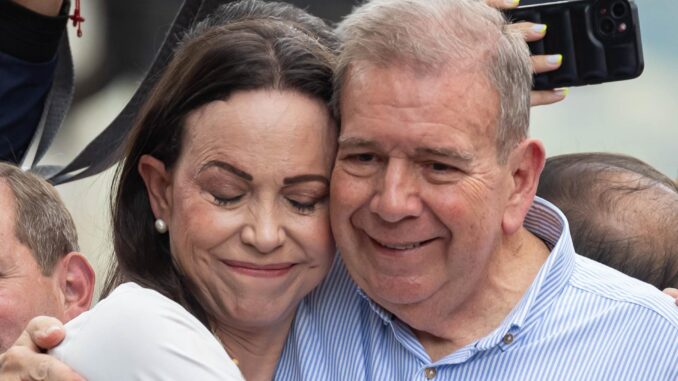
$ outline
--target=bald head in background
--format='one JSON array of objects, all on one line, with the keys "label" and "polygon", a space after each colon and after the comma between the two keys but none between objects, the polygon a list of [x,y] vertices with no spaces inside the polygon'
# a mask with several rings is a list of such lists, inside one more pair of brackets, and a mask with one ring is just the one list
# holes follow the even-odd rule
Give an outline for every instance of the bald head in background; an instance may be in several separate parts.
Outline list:
[{"label": "bald head in background", "polygon": [[678,185],[669,178],[649,165],[633,157],[618,154],[600,153],[576,153],[549,158],[541,176],[537,194],[558,206],[568,218],[576,250],[581,254],[653,285],[660,289],[678,287]]}]

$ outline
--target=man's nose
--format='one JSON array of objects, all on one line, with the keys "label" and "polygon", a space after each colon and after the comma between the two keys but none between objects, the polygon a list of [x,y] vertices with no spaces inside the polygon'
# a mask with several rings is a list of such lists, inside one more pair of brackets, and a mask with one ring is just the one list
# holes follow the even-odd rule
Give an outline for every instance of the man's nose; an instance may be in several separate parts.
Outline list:
[{"label": "man's nose", "polygon": [[423,206],[420,198],[418,180],[416,175],[404,160],[391,160],[388,164],[381,180],[379,186],[370,202],[370,211],[376,214],[385,221],[393,223],[412,217],[416,217],[421,214]]},{"label": "man's nose", "polygon": [[286,237],[285,229],[278,219],[274,210],[268,209],[260,211],[255,215],[251,223],[249,223],[242,229],[241,236],[242,242],[257,249],[259,252],[264,254],[273,252],[284,244]]}]

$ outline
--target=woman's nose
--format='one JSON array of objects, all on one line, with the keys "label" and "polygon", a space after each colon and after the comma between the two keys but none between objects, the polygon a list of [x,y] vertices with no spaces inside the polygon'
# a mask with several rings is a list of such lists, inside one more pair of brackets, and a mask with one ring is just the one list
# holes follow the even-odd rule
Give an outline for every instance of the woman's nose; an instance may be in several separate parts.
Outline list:
[{"label": "woman's nose", "polygon": [[281,246],[282,246],[286,238],[285,230],[272,212],[269,211],[258,215],[254,222],[246,225],[243,229],[241,235],[242,241],[246,244],[255,247],[260,253],[269,253],[274,251]]}]

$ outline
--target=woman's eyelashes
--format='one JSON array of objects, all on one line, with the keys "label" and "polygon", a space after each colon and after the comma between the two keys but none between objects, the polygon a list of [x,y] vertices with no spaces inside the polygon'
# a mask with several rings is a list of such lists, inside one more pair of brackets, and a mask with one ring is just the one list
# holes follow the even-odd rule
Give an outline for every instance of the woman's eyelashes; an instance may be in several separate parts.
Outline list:
[{"label": "woman's eyelashes", "polygon": [[[305,215],[315,212],[319,203],[324,203],[327,199],[327,194],[319,197],[313,197],[305,196],[301,197],[285,196],[282,198],[297,212]],[[210,194],[215,205],[225,207],[236,207],[245,199],[246,193],[242,193],[235,196],[229,196],[212,192]]]},{"label": "woman's eyelashes", "polygon": [[211,194],[214,200],[214,203],[220,206],[232,206],[242,200],[244,196],[244,194],[236,195],[238,196],[228,196],[218,195],[211,193],[213,194]]},{"label": "woman's eyelashes", "polygon": [[324,197],[301,200],[290,197],[286,198],[290,205],[295,209],[301,214],[309,214],[313,213],[316,209],[317,204],[324,202],[327,198],[327,196],[322,196]]}]

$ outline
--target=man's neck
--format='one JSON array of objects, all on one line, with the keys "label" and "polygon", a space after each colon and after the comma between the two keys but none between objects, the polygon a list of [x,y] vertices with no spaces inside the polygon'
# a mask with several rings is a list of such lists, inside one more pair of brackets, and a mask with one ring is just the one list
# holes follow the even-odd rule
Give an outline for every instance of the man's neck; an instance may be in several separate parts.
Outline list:
[{"label": "man's neck", "polygon": [[468,296],[455,305],[450,306],[450,300],[454,300],[453,295],[458,295],[464,290],[442,289],[423,303],[402,308],[389,308],[398,318],[410,326],[422,345],[433,361],[437,360],[487,335],[497,328],[518,303],[533,281],[549,254],[549,250],[543,242],[523,228],[519,233],[501,247],[493,257],[484,275],[473,289],[467,292]]}]

